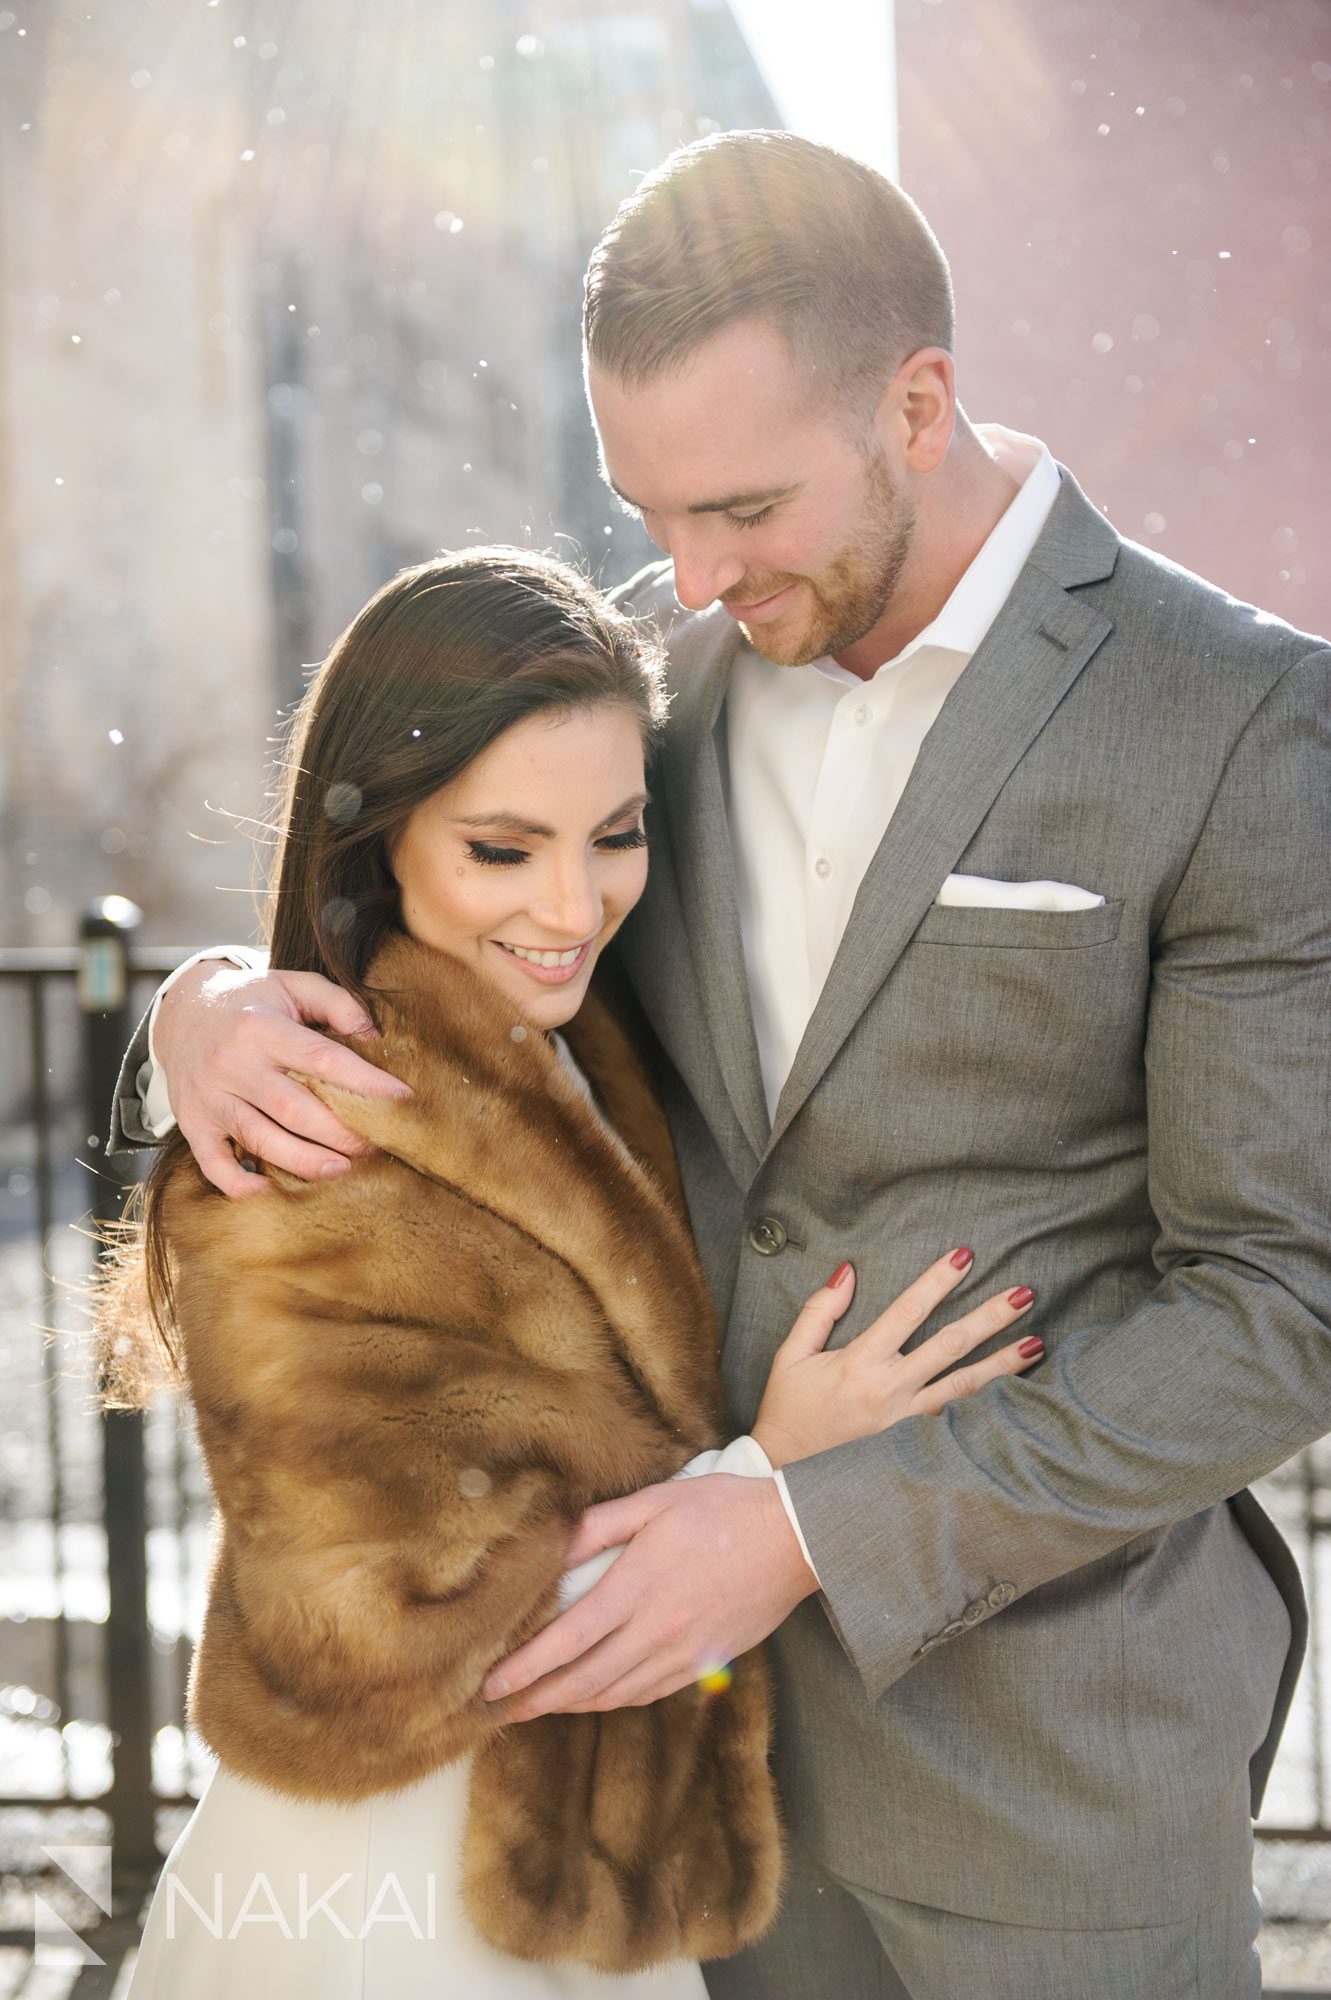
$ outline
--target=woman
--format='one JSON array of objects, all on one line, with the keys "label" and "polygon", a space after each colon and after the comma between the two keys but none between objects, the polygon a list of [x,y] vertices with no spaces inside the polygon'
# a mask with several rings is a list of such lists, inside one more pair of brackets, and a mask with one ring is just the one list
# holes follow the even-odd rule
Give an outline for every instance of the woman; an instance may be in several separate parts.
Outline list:
[{"label": "woman", "polygon": [[[155,1327],[192,1398],[221,1526],[190,1694],[192,1721],[221,1760],[212,1784],[165,1866],[131,1990],[137,2000],[267,1993],[520,2000],[591,1994],[703,2000],[698,1959],[734,1952],[771,1922],[780,1890],[780,1833],[767,1765],[768,1689],[758,1653],[652,1706],[511,1725],[478,1692],[489,1669],[597,1578],[614,1551],[561,1578],[572,1527],[587,1506],[667,1477],[715,1469],[769,1477],[773,1464],[945,1403],[941,1368],[1021,1315],[994,1299],[904,1358],[903,1341],[964,1274],[967,1253],[944,1259],[854,1344],[883,1363],[847,1397],[845,1362],[821,1351],[854,1292],[846,1266],[810,1303],[777,1359],[754,1433],[723,1450],[717,1327],[691,1241],[665,1122],[624,1018],[591,983],[600,956],[644,888],[645,754],[665,715],[660,664],[651,646],[576,574],[552,560],[499,549],[448,557],[400,574],[359,613],[316,676],[297,716],[270,925],[274,964],[323,972],[360,996],[380,1032],[362,1051],[410,1087],[409,1097],[372,1101],[305,1079],[373,1149],[343,1178],[305,1184],[272,1169],[262,1199],[228,1202],[202,1176],[177,1136],[156,1160],[139,1230],[121,1244],[102,1293],[101,1331],[112,1400],[141,1400],[146,1335]],[[1011,1347],[971,1370],[972,1382],[1027,1364]]]}]

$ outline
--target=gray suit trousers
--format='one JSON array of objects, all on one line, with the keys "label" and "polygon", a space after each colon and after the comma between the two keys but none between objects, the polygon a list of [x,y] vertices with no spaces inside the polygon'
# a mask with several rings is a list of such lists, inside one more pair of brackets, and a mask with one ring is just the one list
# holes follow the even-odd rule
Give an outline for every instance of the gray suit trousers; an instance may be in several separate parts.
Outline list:
[{"label": "gray suit trousers", "polygon": [[1197,1916],[1173,1924],[1102,1930],[1051,1930],[979,1920],[885,1896],[836,1876],[796,1849],[780,1920],[767,1937],[744,1954],[703,1967],[711,2000],[1259,2000],[1262,1973],[1255,1946],[1261,1911],[1246,1868],[1237,1875],[1231,1892]]}]

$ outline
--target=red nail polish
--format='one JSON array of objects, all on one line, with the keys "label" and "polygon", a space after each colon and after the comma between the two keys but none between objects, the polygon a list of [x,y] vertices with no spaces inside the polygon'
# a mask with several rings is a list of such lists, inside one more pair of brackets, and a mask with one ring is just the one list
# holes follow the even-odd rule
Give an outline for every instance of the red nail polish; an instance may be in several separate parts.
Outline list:
[{"label": "red nail polish", "polygon": [[850,1263],[843,1261],[832,1274],[827,1283],[828,1288],[834,1289],[840,1286],[851,1273],[852,1267]]},{"label": "red nail polish", "polygon": [[1043,1353],[1045,1345],[1043,1339],[1037,1336],[1033,1336],[1020,1344],[1017,1351],[1022,1359],[1031,1359]]},{"label": "red nail polish", "polygon": [[1009,1292],[1007,1302],[1012,1308],[1017,1309],[1023,1308],[1033,1300],[1034,1296],[1033,1290],[1026,1285]]},{"label": "red nail polish", "polygon": [[963,1246],[953,1252],[949,1261],[954,1268],[963,1272],[973,1261],[974,1252],[970,1249]]}]

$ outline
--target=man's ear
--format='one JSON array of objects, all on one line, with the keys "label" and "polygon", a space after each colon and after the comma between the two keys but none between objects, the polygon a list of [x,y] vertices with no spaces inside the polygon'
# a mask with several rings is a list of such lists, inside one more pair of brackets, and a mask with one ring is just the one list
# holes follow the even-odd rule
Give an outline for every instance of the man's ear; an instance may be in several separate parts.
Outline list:
[{"label": "man's ear", "polygon": [[884,392],[875,428],[885,427],[905,468],[915,472],[931,472],[942,462],[952,438],[956,415],[955,366],[952,356],[940,347],[929,347],[916,351],[901,365]]}]

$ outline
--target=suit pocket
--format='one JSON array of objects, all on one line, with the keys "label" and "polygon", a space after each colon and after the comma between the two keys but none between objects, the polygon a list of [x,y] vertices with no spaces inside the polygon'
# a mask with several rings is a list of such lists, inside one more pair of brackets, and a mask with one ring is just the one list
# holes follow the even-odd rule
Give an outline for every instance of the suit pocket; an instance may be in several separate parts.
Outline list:
[{"label": "suit pocket", "polygon": [[1004,1174],[1028,1167],[1057,1168],[1081,1159],[1083,1145],[1104,1160],[1107,1129],[1118,1134],[1109,1150],[1120,1152],[1125,1119],[1135,1127],[1141,1115],[1143,1021],[1149,962],[1119,901],[1069,913],[935,905],[928,911],[888,983],[892,1007],[883,1024],[892,1054],[901,1049],[902,1082],[884,1086],[911,1104],[928,1104],[929,1130],[971,1133],[971,1159]]},{"label": "suit pocket", "polygon": [[911,940],[915,944],[992,949],[1075,950],[1110,943],[1117,938],[1124,905],[1121,899],[1087,909],[1057,912],[988,907],[931,906]]}]

